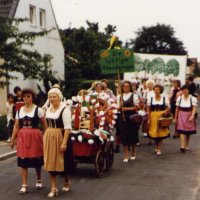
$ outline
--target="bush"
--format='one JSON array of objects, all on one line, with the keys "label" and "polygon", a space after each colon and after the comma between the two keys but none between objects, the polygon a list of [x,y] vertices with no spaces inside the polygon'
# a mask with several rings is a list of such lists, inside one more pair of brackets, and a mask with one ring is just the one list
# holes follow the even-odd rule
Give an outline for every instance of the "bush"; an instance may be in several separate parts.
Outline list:
[{"label": "bush", "polygon": [[4,140],[8,139],[7,126],[7,120],[6,115],[2,115],[4,116],[0,116],[0,140]]}]

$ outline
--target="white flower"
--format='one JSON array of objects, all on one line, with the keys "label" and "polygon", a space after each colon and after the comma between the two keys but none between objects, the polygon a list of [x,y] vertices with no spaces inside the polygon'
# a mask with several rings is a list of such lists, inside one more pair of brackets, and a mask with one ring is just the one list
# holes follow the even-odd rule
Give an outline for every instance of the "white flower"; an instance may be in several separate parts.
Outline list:
[{"label": "white flower", "polygon": [[75,118],[75,114],[73,114],[72,116],[72,120],[73,122]]},{"label": "white flower", "polygon": [[100,131],[98,129],[94,131],[94,135],[99,136],[100,136]]},{"label": "white flower", "polygon": [[114,141],[114,137],[112,135],[110,138],[111,143],[112,142]]},{"label": "white flower", "polygon": [[103,116],[105,114],[104,111],[100,111],[99,114],[99,116]]},{"label": "white flower", "polygon": [[90,135],[92,135],[92,134],[88,129],[86,133]]},{"label": "white flower", "polygon": [[139,110],[138,113],[139,115],[144,116],[146,114],[145,111],[141,110]]},{"label": "white flower", "polygon": [[78,137],[78,141],[81,142],[82,142],[83,138],[82,135],[79,135]]},{"label": "white flower", "polygon": [[90,96],[86,95],[88,96],[85,96],[85,101],[88,102],[90,101]]},{"label": "white flower", "polygon": [[69,98],[66,102],[66,105],[71,107],[73,105],[73,101],[70,99]]},{"label": "white flower", "polygon": [[96,103],[96,99],[92,99],[91,102],[92,104]]},{"label": "white flower", "polygon": [[71,137],[71,141],[75,141],[75,137]]},{"label": "white flower", "polygon": [[112,105],[114,103],[114,99],[110,98],[108,99],[108,103]]},{"label": "white flower", "polygon": [[112,108],[117,108],[117,104],[116,103],[112,103],[111,107],[112,105]]},{"label": "white flower", "polygon": [[99,125],[102,126],[104,126],[105,122],[104,121],[100,121]]},{"label": "white flower", "polygon": [[113,125],[109,124],[109,126],[112,130],[113,129]]},{"label": "white flower", "polygon": [[72,101],[77,102],[77,98],[78,97],[74,96],[72,97]]},{"label": "white flower", "polygon": [[93,139],[89,139],[88,142],[90,145],[93,144],[94,144],[94,140]]},{"label": "white flower", "polygon": [[115,125],[116,123],[113,119],[112,121],[112,125]]},{"label": "white flower", "polygon": [[117,110],[115,108],[112,112],[115,114],[117,114]]},{"label": "white flower", "polygon": [[78,102],[81,102],[79,103],[83,102],[83,97],[78,95],[77,98]]},{"label": "white flower", "polygon": [[105,121],[105,117],[101,117],[101,121]]},{"label": "white flower", "polygon": [[95,108],[97,108],[101,105],[98,103],[97,103],[95,104]]},{"label": "white flower", "polygon": [[117,115],[113,115],[113,119],[117,119]]},{"label": "white flower", "polygon": [[100,93],[98,97],[100,99],[105,100],[109,99],[109,96],[105,93]]}]

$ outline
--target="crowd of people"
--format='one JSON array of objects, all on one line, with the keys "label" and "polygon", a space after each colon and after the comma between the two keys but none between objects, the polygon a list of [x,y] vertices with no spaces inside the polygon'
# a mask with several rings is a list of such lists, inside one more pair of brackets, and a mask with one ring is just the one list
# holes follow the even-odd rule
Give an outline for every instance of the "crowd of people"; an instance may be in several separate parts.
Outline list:
[{"label": "crowd of people", "polygon": [[[138,81],[115,81],[115,92],[108,88],[108,81],[105,79],[93,83],[91,88],[79,91],[79,95],[84,96],[90,96],[95,95],[99,96],[106,95],[116,103],[117,107],[117,116],[116,123],[112,132],[115,134],[115,151],[117,154],[120,150],[120,146],[123,146],[123,150],[124,154],[122,160],[125,163],[136,159],[136,146],[140,145],[139,140],[139,134],[141,129],[143,136],[147,138],[149,144],[155,143],[155,155],[162,156],[162,141],[170,136],[170,132],[169,125],[161,126],[160,119],[173,120],[174,125],[173,136],[175,138],[180,137],[180,152],[184,153],[189,150],[189,146],[190,136],[196,133],[196,121],[198,101],[196,97],[196,92],[192,77],[189,77],[183,86],[179,80],[173,80],[169,93],[165,91],[162,85],[156,84],[154,80],[143,79],[140,84]],[[72,124],[72,110],[64,97],[58,84],[56,84],[49,90],[47,101],[42,108],[35,104],[35,93],[30,89],[22,89],[16,86],[14,90],[15,96],[9,93],[7,104],[7,116],[9,135],[9,142],[12,149],[16,144],[17,154],[17,162],[21,170],[22,185],[20,190],[20,194],[26,194],[28,190],[28,184],[27,180],[29,168],[35,168],[36,174],[36,188],[42,188],[42,182],[41,171],[42,165],[49,174],[51,190],[47,196],[50,198],[58,195],[58,190],[56,178],[60,173],[64,178],[63,192],[69,191],[71,187],[71,182],[69,175],[73,167],[73,153],[70,135],[73,128]]]}]

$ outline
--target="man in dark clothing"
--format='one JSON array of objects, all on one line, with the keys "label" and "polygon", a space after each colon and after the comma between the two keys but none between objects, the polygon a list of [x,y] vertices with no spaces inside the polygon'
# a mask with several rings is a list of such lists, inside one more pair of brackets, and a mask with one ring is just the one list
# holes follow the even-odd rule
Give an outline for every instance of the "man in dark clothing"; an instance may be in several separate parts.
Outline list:
[{"label": "man in dark clothing", "polygon": [[197,96],[196,91],[196,86],[194,82],[193,83],[194,78],[191,76],[190,75],[187,79],[187,83],[189,86],[189,91],[191,95],[196,96]]},{"label": "man in dark clothing", "polygon": [[13,110],[14,114],[13,116],[15,117],[16,113],[24,104],[23,99],[21,95],[22,91],[20,87],[16,86],[14,89],[15,96],[14,99],[14,106]]}]

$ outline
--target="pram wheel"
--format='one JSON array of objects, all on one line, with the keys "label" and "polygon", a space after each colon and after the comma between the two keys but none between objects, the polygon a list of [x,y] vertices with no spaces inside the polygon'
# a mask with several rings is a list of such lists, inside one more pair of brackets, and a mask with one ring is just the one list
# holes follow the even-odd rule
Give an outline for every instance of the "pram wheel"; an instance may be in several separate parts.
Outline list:
[{"label": "pram wheel", "polygon": [[95,169],[96,175],[98,178],[102,176],[104,167],[104,152],[101,150],[100,149],[97,153],[95,161]]},{"label": "pram wheel", "polygon": [[105,152],[106,162],[106,169],[108,172],[111,168],[112,169],[114,158],[114,154],[113,143],[112,143],[108,145]]}]

